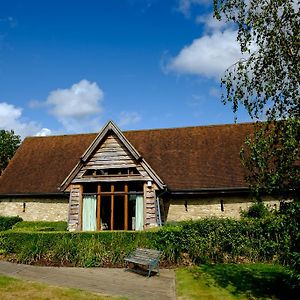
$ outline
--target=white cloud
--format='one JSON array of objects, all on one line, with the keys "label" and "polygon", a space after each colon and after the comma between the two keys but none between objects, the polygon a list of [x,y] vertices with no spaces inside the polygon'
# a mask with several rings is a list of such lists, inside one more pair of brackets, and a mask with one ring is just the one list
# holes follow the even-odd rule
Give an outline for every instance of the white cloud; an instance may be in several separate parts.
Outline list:
[{"label": "white cloud", "polygon": [[46,128],[42,128],[40,131],[35,134],[35,136],[47,136],[52,134],[52,131],[50,129]]},{"label": "white cloud", "polygon": [[232,30],[225,30],[224,32],[216,31],[209,35],[205,35],[195,40],[189,45],[184,47],[176,57],[172,59],[167,66],[167,69],[178,73],[187,74],[193,74],[203,76],[209,78],[214,78],[218,79],[222,76],[226,69],[243,57],[240,50],[240,47],[236,40],[237,31]]},{"label": "white cloud", "polygon": [[213,13],[209,13],[211,14],[201,15],[197,16],[196,19],[196,23],[201,24],[203,24],[206,31],[207,32],[222,31],[220,30],[229,29],[234,25],[230,23],[224,21],[224,19],[218,20],[215,17],[214,19]]},{"label": "white cloud", "polygon": [[134,112],[121,112],[120,117],[118,124],[120,127],[125,126],[132,124],[135,124],[141,121],[141,117],[138,113]]},{"label": "white cloud", "polygon": [[51,112],[68,131],[92,130],[98,124],[102,109],[103,92],[95,82],[90,82],[84,79],[67,89],[58,89],[51,92],[50,93],[46,101],[47,105],[51,107]]},{"label": "white cloud", "polygon": [[22,115],[22,109],[11,104],[9,104],[5,102],[0,102],[0,129],[9,130],[14,130],[15,133],[19,135],[23,138],[30,135],[35,135],[39,130],[40,132],[41,128],[36,122],[31,121],[27,122],[23,120]]},{"label": "white cloud", "polygon": [[45,107],[46,105],[47,107],[47,103],[46,102],[42,102],[37,100],[30,100],[28,103],[28,107],[32,109],[41,108]]},{"label": "white cloud", "polygon": [[210,4],[210,0],[179,0],[177,10],[182,13],[185,17],[189,18],[191,14],[191,10],[194,5],[205,4]]}]

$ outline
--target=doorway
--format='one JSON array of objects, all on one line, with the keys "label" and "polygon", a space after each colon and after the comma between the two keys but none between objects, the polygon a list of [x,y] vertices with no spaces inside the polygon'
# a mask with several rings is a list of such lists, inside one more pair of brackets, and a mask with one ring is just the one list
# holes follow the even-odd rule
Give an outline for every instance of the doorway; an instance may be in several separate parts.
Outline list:
[{"label": "doorway", "polygon": [[91,231],[100,230],[143,230],[144,224],[144,209],[143,186],[143,182],[124,182],[102,183],[88,183],[83,186],[82,222],[82,230],[87,230]]}]

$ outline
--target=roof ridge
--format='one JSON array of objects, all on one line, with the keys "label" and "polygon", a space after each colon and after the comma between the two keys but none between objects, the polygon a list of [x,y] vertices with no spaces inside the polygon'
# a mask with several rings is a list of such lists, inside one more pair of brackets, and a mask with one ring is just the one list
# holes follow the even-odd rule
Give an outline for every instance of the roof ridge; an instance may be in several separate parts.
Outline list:
[{"label": "roof ridge", "polygon": [[[240,123],[233,123],[217,124],[197,125],[192,126],[172,127],[167,127],[148,129],[140,129],[126,130],[122,130],[121,129],[122,133],[136,132],[155,131],[170,130],[187,129],[195,128],[220,127],[226,127],[236,125],[246,125],[255,124],[255,122],[244,122]],[[53,137],[62,137],[66,136],[68,137],[93,135],[97,135],[99,133],[97,132],[92,132],[88,133],[84,133],[64,134],[59,134],[44,136],[28,136],[24,139],[46,138]]]},{"label": "roof ridge", "polygon": [[210,127],[223,127],[235,125],[248,125],[255,124],[255,122],[244,122],[240,123],[234,123],[216,124],[198,125],[191,126],[175,127],[156,128],[150,129],[141,129],[131,130],[121,131],[124,133],[128,132],[147,131],[151,131],[166,130],[170,130],[187,129],[205,127],[205,128]]}]

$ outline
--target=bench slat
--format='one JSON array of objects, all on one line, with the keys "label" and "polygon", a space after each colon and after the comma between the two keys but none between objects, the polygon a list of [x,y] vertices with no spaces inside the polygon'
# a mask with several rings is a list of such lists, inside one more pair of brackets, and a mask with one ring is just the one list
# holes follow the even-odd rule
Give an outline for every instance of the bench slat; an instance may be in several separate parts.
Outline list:
[{"label": "bench slat", "polygon": [[135,263],[133,264],[138,264],[147,266],[149,271],[148,275],[149,277],[151,272],[156,266],[159,274],[159,272],[158,264],[160,255],[161,252],[157,250],[151,249],[138,248],[133,252],[132,252],[129,256],[125,258],[125,261]]}]

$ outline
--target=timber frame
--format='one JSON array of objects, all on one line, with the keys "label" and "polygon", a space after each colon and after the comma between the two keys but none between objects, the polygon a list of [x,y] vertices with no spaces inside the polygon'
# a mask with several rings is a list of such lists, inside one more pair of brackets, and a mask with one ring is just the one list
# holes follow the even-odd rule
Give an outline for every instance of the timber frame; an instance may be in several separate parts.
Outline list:
[{"label": "timber frame", "polygon": [[133,157],[137,160],[146,171],[152,179],[157,185],[160,189],[164,189],[165,185],[163,182],[151,167],[131,144],[126,138],[116,125],[111,121],[109,121],[100,132],[92,143],[85,152],[80,158],[80,160],[74,168],[66,178],[61,185],[59,189],[61,191],[65,191],[83,166],[88,160],[104,138],[109,132],[113,132],[124,145],[128,150]]},{"label": "timber frame", "polygon": [[[69,230],[85,230],[84,221],[84,198],[93,195],[96,199],[96,230],[113,230],[117,229],[124,230],[134,230],[132,223],[129,220],[129,215],[135,219],[132,215],[132,207],[129,209],[129,196],[143,195],[143,228],[147,227],[158,226],[160,223],[156,217],[162,213],[158,209],[156,199],[156,191],[164,190],[165,186],[163,182],[145,160],[129,142],[114,123],[110,121],[104,127],[84,153],[77,164],[61,185],[60,190],[65,191],[70,190],[69,213]],[[108,209],[110,216],[108,216]],[[103,221],[105,225],[101,224]],[[106,212],[105,216],[102,215]],[[116,188],[122,186],[122,188]]]}]

